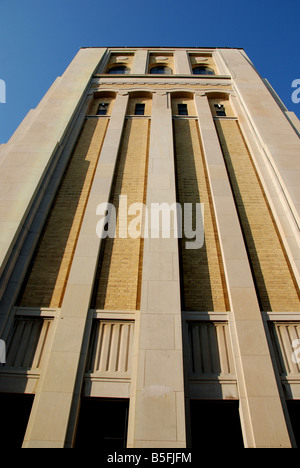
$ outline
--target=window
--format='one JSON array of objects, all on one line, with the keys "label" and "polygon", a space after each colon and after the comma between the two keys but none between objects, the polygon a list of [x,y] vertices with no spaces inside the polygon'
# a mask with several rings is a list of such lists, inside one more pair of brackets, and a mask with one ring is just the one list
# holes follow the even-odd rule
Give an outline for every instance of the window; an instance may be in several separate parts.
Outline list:
[{"label": "window", "polygon": [[215,104],[216,114],[218,116],[226,116],[226,114],[224,106],[220,104]]},{"label": "window", "polygon": [[144,115],[145,109],[145,104],[139,103],[138,102],[135,106],[135,115]]},{"label": "window", "polygon": [[198,66],[194,68],[193,69],[193,74],[202,75],[215,75],[214,70],[206,66]]},{"label": "window", "polygon": [[150,74],[172,74],[172,69],[166,66],[162,65],[163,66],[156,66],[152,68],[151,67]]},{"label": "window", "polygon": [[114,66],[108,70],[108,74],[128,74],[130,73],[130,69],[128,67],[124,66]]},{"label": "window", "polygon": [[187,104],[178,104],[178,115],[188,115]]},{"label": "window", "polygon": [[108,107],[108,103],[100,103],[99,107],[98,108],[97,115],[106,115],[107,113]]}]

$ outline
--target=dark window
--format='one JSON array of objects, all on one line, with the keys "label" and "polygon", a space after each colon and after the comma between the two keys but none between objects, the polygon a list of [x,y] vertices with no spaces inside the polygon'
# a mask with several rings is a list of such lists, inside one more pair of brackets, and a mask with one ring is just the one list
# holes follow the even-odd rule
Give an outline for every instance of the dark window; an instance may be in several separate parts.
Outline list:
[{"label": "dark window", "polygon": [[152,68],[151,67],[150,74],[172,74],[172,69],[166,66],[156,66]]},{"label": "dark window", "polygon": [[297,448],[300,448],[300,400],[288,400],[286,401],[289,414],[292,427],[295,439],[297,446]]},{"label": "dark window", "polygon": [[244,448],[239,414],[239,402],[235,400],[192,400],[190,404],[191,418],[191,436],[192,448],[202,449],[222,448],[226,449],[235,448]]},{"label": "dark window", "polygon": [[188,115],[187,104],[178,104],[178,115]]},{"label": "dark window", "polygon": [[194,68],[193,69],[193,74],[202,75],[215,75],[214,70],[206,66],[198,66]]},{"label": "dark window", "polygon": [[144,115],[145,109],[145,104],[139,103],[138,102],[135,106],[135,115]]},{"label": "dark window", "polygon": [[108,74],[129,74],[130,70],[130,69],[125,66],[117,66],[113,67],[108,70]]},{"label": "dark window", "polygon": [[100,103],[99,107],[98,108],[97,115],[106,115],[107,113],[108,107],[108,103]]},{"label": "dark window", "polygon": [[75,443],[75,448],[81,448],[96,447],[99,449],[117,449],[126,448],[127,436],[127,427],[129,404],[129,400],[119,399],[109,399],[90,397],[88,398],[82,398],[79,416],[78,426]]},{"label": "dark window", "polygon": [[226,114],[224,106],[220,104],[215,104],[216,114],[218,116],[226,116]]},{"label": "dark window", "polygon": [[0,428],[0,438],[2,447],[7,449],[17,448],[15,449],[21,448],[25,434],[31,410],[34,398],[34,395],[28,394],[0,394],[1,421]]}]

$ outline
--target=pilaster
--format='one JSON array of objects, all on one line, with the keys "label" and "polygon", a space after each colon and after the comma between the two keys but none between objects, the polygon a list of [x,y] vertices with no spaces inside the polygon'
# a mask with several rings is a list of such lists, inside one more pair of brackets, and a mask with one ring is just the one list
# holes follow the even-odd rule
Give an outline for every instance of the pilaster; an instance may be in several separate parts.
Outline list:
[{"label": "pilaster", "polygon": [[178,74],[185,75],[189,75],[191,72],[188,56],[186,50],[177,49],[174,53],[175,69],[175,73]]},{"label": "pilaster", "polygon": [[258,448],[269,447],[290,447],[290,441],[276,380],[271,360],[266,336],[245,246],[227,173],[207,97],[203,95],[195,95],[195,101],[211,190],[226,279],[231,310],[228,315],[235,362],[240,404],[240,412],[245,446]]},{"label": "pilaster", "polygon": [[135,52],[135,55],[132,70],[131,69],[131,74],[143,74],[147,73],[146,69],[147,65],[148,55],[148,51],[144,49],[140,49]]},{"label": "pilaster", "polygon": [[62,76],[56,83],[49,93],[32,114],[32,119],[28,123],[28,127],[20,131],[17,139],[12,139],[7,148],[4,148],[5,155],[1,161],[0,186],[0,196],[2,201],[0,212],[1,231],[0,236],[0,274],[2,274],[9,259],[30,209],[35,199],[37,192],[42,185],[44,176],[54,156],[73,117],[75,110],[83,98],[91,77],[106,49],[81,49]]},{"label": "pilaster", "polygon": [[[185,447],[185,427],[181,316],[179,273],[178,240],[174,235],[174,224],[172,225],[170,238],[164,238],[161,224],[154,237],[149,224],[144,246],[143,271],[141,297],[141,309],[136,325],[138,336],[135,352],[135,366],[132,387],[129,422],[128,447]],[[149,166],[147,196],[147,208],[149,214],[153,203],[167,203],[171,206],[176,200],[171,109],[167,93],[159,92],[153,96],[149,157]]]},{"label": "pilaster", "polygon": [[117,96],[93,181],[75,252],[59,317],[57,319],[56,330],[48,364],[41,376],[23,445],[28,448],[49,447],[63,448],[71,446],[79,404],[81,385],[84,369],[85,360],[81,353],[89,318],[88,314],[101,240],[96,233],[96,226],[97,222],[96,211],[98,204],[109,202],[111,189],[128,100],[128,95],[124,94]]},{"label": "pilaster", "polygon": [[244,51],[232,49],[223,49],[218,51],[233,77],[233,84],[236,92],[250,120],[257,137],[263,148],[277,178],[299,230],[300,222],[300,198],[299,181],[300,177],[299,162],[299,138],[286,116],[253,66]]}]

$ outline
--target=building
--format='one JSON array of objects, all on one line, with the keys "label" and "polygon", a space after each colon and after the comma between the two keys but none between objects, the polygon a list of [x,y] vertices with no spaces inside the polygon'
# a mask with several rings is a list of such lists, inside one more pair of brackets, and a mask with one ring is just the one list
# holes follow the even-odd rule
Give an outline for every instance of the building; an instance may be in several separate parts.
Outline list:
[{"label": "building", "polygon": [[297,447],[300,415],[299,198],[300,163],[299,120],[286,109],[267,81],[261,78],[243,49],[219,48],[82,48],[62,76],[57,79],[35,110],[31,110],[8,143],[0,147],[0,275],[0,338],[5,358],[0,366],[1,440],[7,445],[29,448],[83,447],[91,443],[100,448]]}]

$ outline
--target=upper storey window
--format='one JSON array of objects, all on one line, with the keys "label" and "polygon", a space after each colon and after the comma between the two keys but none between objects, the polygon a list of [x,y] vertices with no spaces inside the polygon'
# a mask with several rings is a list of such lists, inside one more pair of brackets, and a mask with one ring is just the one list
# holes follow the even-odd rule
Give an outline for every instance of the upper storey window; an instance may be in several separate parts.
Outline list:
[{"label": "upper storey window", "polygon": [[145,104],[143,103],[136,103],[135,106],[135,115],[144,115],[145,111]]},{"label": "upper storey window", "polygon": [[174,73],[174,60],[173,53],[168,51],[161,51],[159,52],[152,52],[149,54],[148,73],[151,74],[155,74],[170,75]]},{"label": "upper storey window", "polygon": [[202,66],[197,66],[193,68],[193,74],[198,75],[214,75],[215,73],[213,69],[204,65]]},{"label": "upper storey window", "polygon": [[187,104],[183,104],[181,103],[177,105],[178,107],[178,115],[188,115],[188,111]]},{"label": "upper storey window", "polygon": [[226,116],[226,112],[223,104],[214,104],[215,109],[217,117],[218,116]]},{"label": "upper storey window", "polygon": [[130,73],[130,69],[127,67],[123,65],[118,65],[120,66],[115,66],[111,68],[108,70],[108,74],[128,74]]},{"label": "upper storey window", "polygon": [[102,71],[102,68],[100,68],[100,73],[113,74],[130,74],[133,66],[134,58],[134,53],[129,53],[123,54],[121,50],[120,52],[110,53],[109,58],[108,56],[108,61],[105,67],[105,70]]},{"label": "upper storey window", "polygon": [[172,74],[172,69],[167,66],[163,65],[158,65],[160,66],[155,66],[150,69],[150,74],[165,74],[169,75]]},{"label": "upper storey window", "polygon": [[108,103],[103,102],[99,104],[97,112],[97,115],[106,115],[107,113],[108,108],[109,104],[110,103]]}]

